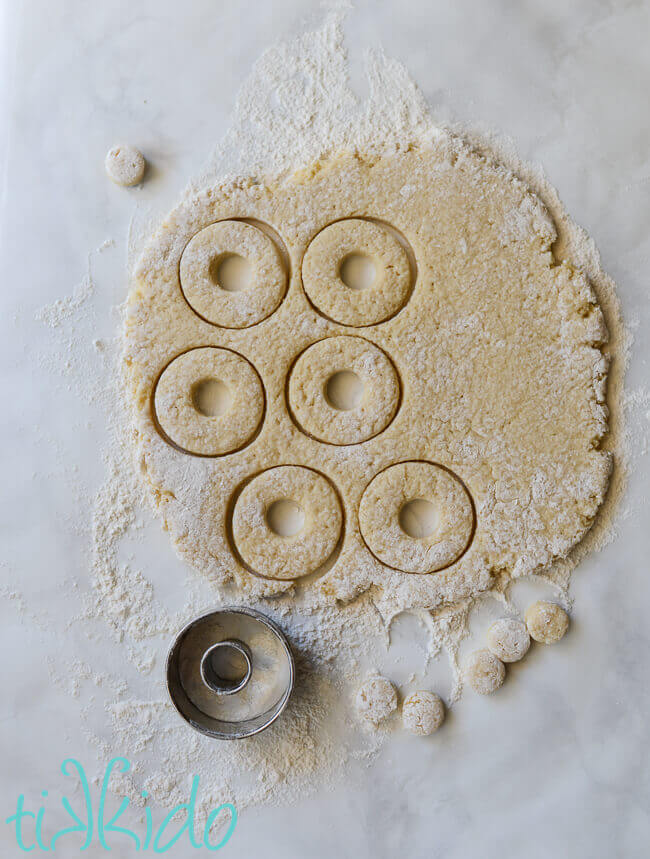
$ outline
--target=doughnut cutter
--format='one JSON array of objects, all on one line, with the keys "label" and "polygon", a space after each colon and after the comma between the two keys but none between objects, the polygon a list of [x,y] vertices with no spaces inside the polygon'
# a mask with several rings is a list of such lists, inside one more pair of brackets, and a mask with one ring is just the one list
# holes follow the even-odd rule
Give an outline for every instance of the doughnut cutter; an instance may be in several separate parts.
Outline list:
[{"label": "doughnut cutter", "polygon": [[[293,655],[285,634],[276,624],[263,614],[250,608],[228,607],[195,617],[175,637],[168,654],[166,668],[167,687],[171,700],[181,717],[200,733],[218,739],[241,739],[261,732],[275,721],[286,707],[294,685],[295,667]],[[260,704],[261,712],[255,712],[256,702]]]}]

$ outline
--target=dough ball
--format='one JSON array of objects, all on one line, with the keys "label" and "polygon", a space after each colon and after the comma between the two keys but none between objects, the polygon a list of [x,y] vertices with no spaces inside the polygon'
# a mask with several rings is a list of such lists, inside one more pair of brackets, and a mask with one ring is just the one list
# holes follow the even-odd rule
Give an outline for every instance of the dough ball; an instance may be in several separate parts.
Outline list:
[{"label": "dough ball", "polygon": [[530,646],[530,637],[525,624],[520,621],[509,618],[501,618],[493,623],[487,631],[487,645],[492,654],[505,663],[515,662],[523,658]]},{"label": "dough ball", "polygon": [[105,169],[110,179],[117,184],[123,186],[130,186],[138,184],[143,180],[146,163],[144,157],[138,149],[130,144],[113,146],[107,154],[105,160]]},{"label": "dough ball", "polygon": [[444,704],[440,697],[430,691],[417,691],[408,696],[404,701],[402,708],[402,718],[404,727],[410,732],[418,736],[428,736],[437,730],[444,720],[445,714]]},{"label": "dough ball", "polygon": [[356,698],[356,707],[360,716],[366,720],[376,725],[396,710],[397,706],[397,694],[395,688],[387,678],[378,675],[367,678],[359,689]]},{"label": "dough ball", "polygon": [[484,695],[492,693],[501,686],[505,678],[505,667],[502,661],[487,649],[480,649],[471,654],[465,667],[465,676],[474,691]]},{"label": "dough ball", "polygon": [[540,600],[529,606],[525,614],[525,619],[529,634],[535,641],[546,644],[551,644],[560,640],[565,634],[568,628],[569,622],[568,614],[557,604]]}]

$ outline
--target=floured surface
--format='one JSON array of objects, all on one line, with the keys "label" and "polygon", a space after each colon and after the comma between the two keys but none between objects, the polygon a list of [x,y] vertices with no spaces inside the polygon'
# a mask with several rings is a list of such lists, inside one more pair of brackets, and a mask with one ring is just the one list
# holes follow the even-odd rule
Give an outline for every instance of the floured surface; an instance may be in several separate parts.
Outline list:
[{"label": "floured surface", "polygon": [[[108,426],[107,480],[95,497],[96,472],[85,487],[73,472],[82,461],[77,440],[50,453],[54,431],[45,420],[30,454],[42,446],[50,461],[44,466],[42,497],[67,461],[63,479],[79,492],[79,511],[56,524],[86,537],[87,509],[94,507],[91,575],[85,563],[76,574],[76,588],[86,596],[82,618],[70,580],[67,556],[58,594],[66,610],[55,613],[51,564],[45,565],[47,588],[39,587],[46,609],[34,594],[22,601],[24,553],[16,563],[11,595],[30,634],[47,624],[53,630],[72,614],[76,616],[48,646],[57,657],[50,667],[55,682],[68,695],[67,718],[96,743],[101,760],[125,753],[134,763],[133,777],[113,785],[138,801],[145,783],[153,801],[167,807],[187,799],[188,778],[198,772],[207,800],[233,799],[239,809],[261,801],[286,804],[330,783],[327,774],[340,781],[353,755],[374,751],[386,735],[372,736],[375,746],[360,751],[347,722],[333,724],[334,705],[346,702],[363,674],[352,658],[376,665],[400,686],[400,695],[426,687],[438,690],[448,705],[461,693],[454,653],[465,635],[474,600],[420,616],[430,635],[428,646],[410,648],[401,670],[382,630],[395,610],[376,587],[344,608],[319,608],[292,595],[254,605],[273,616],[288,633],[303,665],[291,709],[272,731],[244,744],[217,745],[196,735],[179,720],[164,695],[164,654],[175,633],[189,618],[234,597],[201,574],[186,581],[157,525],[142,510],[142,481],[132,463],[123,392],[110,374],[114,346],[106,329],[110,302],[123,299],[120,239],[107,253],[115,267],[109,276],[100,255],[94,255],[87,288],[44,308],[40,316],[53,330],[36,325],[33,341],[39,344],[39,369],[58,391],[52,412],[83,398],[99,423],[91,452],[93,463]],[[394,795],[395,777],[422,772],[432,791],[415,791],[429,811],[439,783],[449,785],[447,824],[453,832],[462,832],[453,808],[473,808],[475,832],[494,822],[494,803],[529,837],[525,800],[530,777],[554,791],[558,764],[568,775],[590,767],[603,786],[585,806],[591,814],[595,795],[619,797],[619,788],[636,781],[621,770],[613,777],[609,763],[626,759],[624,747],[603,748],[600,700],[604,675],[611,699],[625,702],[605,740],[609,744],[639,736],[642,685],[636,686],[614,657],[625,649],[643,653],[640,622],[628,628],[619,621],[624,592],[639,576],[619,543],[625,567],[588,569],[579,577],[576,613],[600,618],[598,628],[584,622],[556,654],[567,674],[549,673],[538,659],[511,689],[520,698],[515,706],[502,706],[509,684],[477,711],[469,694],[431,743],[415,740],[412,758],[395,758],[386,795]],[[270,49],[259,62],[240,93],[231,129],[195,189],[218,185],[224,173],[270,175],[312,162],[322,153],[418,139],[434,125],[424,99],[402,65],[376,52],[367,61],[371,96],[359,102],[351,91],[339,24],[330,18],[323,27]],[[621,382],[625,342],[612,283],[602,271],[593,243],[572,223],[538,169],[523,164],[503,142],[471,141],[483,151],[498,145],[498,157],[545,200],[560,234],[556,253],[575,262],[589,274],[607,318],[613,362],[609,381],[610,431],[603,444],[621,463]],[[563,745],[564,718],[521,719],[519,705],[538,698],[534,684],[542,679],[576,716],[576,733]],[[551,566],[536,583],[545,596],[568,604],[569,573],[579,554],[573,551],[567,561]],[[508,769],[508,749],[518,755],[534,725],[545,736],[557,756],[529,754],[545,773],[527,767]],[[616,469],[609,497],[579,552],[601,544],[611,533],[612,513],[620,493],[622,470]],[[633,426],[632,447],[646,445],[648,400],[642,378],[628,400]],[[153,230],[141,195],[128,245],[135,261]],[[350,782],[340,786],[339,796],[354,795],[343,824],[346,840],[366,814]],[[281,847],[296,823],[294,810],[274,810]],[[497,577],[489,593],[514,611],[507,578]],[[430,60],[420,79],[430,88],[452,69],[441,66],[429,76]],[[499,718],[511,719],[499,743],[494,743],[494,713],[501,707]],[[325,810],[327,831],[336,815],[330,797],[321,796],[317,808]],[[375,803],[382,766],[373,767],[368,803]],[[31,717],[35,728],[39,708],[31,706],[20,723],[23,739]],[[111,200],[116,238],[127,220]],[[510,127],[504,99],[504,112],[489,115],[490,123]],[[579,668],[569,660],[594,647]],[[608,624],[607,646],[600,649],[602,624]],[[440,776],[433,785],[426,769],[430,762]],[[520,139],[523,151],[547,152]],[[633,616],[636,597],[628,591],[627,609]],[[65,711],[55,693],[52,713]],[[479,795],[488,803],[485,813],[475,805]],[[321,600],[320,589],[310,586],[308,596]],[[362,657],[363,643],[372,641],[372,653]],[[627,158],[621,160],[621,173],[630,178]],[[637,762],[636,739],[626,747]],[[562,127],[558,145],[567,143],[567,129]],[[153,183],[143,189],[155,196],[159,186]],[[565,829],[552,828],[559,845]],[[490,784],[480,780],[480,772],[490,772]],[[573,782],[574,794],[584,790],[584,784]],[[399,821],[386,817],[384,831]],[[81,439],[87,435],[84,425],[76,426]],[[435,679],[423,679],[428,664]],[[45,336],[52,340],[40,358]],[[554,823],[569,819],[560,811]],[[562,193],[575,191],[570,181]],[[38,284],[50,281],[45,271]]]},{"label": "floured surface", "polygon": [[[232,581],[251,596],[271,595],[290,586],[256,579],[236,561],[228,535],[228,505],[241,484],[266,468],[282,464],[318,466],[341,494],[347,526],[337,563],[310,586],[322,603],[351,598],[375,585],[389,606],[434,608],[490,589],[496,576],[510,578],[541,571],[567,554],[589,528],[606,491],[611,461],[599,447],[607,428],[604,402],[607,361],[600,350],[608,338],[603,318],[586,276],[550,252],[557,233],[543,205],[517,178],[442,131],[417,144],[375,159],[343,153],[274,181],[232,180],[186,200],[172,213],[147,248],[135,271],[126,317],[125,355],[141,460],[162,517],[180,553],[209,578],[224,584]],[[417,265],[417,281],[398,313],[377,325],[371,309],[362,333],[388,354],[400,377],[403,402],[388,428],[363,443],[336,447],[307,436],[291,420],[285,401],[286,377],[293,362],[311,343],[342,333],[342,327],[319,313],[305,296],[317,274],[301,265],[313,239],[326,235],[326,225],[338,220],[342,239],[327,246],[335,261],[323,263],[324,280],[354,247],[354,221],[350,240],[343,219],[351,216],[378,219],[399,232],[411,246]],[[151,392],[160,372],[174,356],[197,345],[227,347],[246,357],[261,374],[268,406],[259,434],[247,448],[228,456],[199,461],[171,447],[161,438],[151,418]],[[382,469],[406,460],[422,460],[443,465],[465,484],[476,510],[476,530],[465,554],[441,543],[440,557],[460,558],[435,575],[410,576],[406,573],[446,566],[413,566],[407,550],[403,564],[390,552],[392,570],[370,555],[358,531],[359,500],[366,486]],[[282,239],[290,257],[288,293],[276,312],[251,330],[235,331],[206,323],[183,301],[178,272],[182,252],[193,236],[215,221],[250,217],[270,225]],[[445,539],[467,544],[465,515],[446,529]],[[392,255],[378,244],[372,259],[392,272]],[[362,304],[354,316],[356,326],[364,321]],[[235,243],[228,252],[246,251]]]}]

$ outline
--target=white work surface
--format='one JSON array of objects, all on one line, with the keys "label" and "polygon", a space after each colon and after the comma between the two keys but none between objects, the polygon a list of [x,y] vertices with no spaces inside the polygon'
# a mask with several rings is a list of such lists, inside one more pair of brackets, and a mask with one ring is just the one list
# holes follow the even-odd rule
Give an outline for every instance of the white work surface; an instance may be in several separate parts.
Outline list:
[{"label": "white work surface", "polygon": [[[83,638],[65,626],[89,580],[90,509],[87,500],[103,480],[106,433],[100,409],[79,395],[77,378],[47,371],[63,341],[36,316],[40,307],[72,293],[86,273],[88,254],[111,238],[115,243],[92,257],[95,318],[86,338],[114,337],[119,321],[114,308],[125,298],[127,233],[133,212],[165,213],[226,130],[238,88],[265,47],[319,21],[317,0],[55,0],[3,0],[0,126],[3,146],[1,339],[2,441],[1,566],[6,599],[2,605],[2,767],[0,805],[4,822],[23,792],[33,809],[46,788],[59,803],[62,759],[76,756],[95,775],[96,757],[79,728],[81,701],[64,693],[49,677],[58,660],[82,658]],[[574,574],[575,617],[569,636],[555,648],[537,648],[495,697],[466,694],[439,735],[423,741],[395,733],[369,768],[359,767],[332,792],[323,791],[292,806],[245,810],[223,855],[235,857],[442,857],[446,859],[646,857],[650,848],[650,574],[650,528],[644,507],[650,471],[642,450],[649,403],[635,417],[631,473],[616,537],[604,550],[587,558]],[[510,135],[523,159],[541,163],[571,214],[596,240],[606,270],[616,279],[625,317],[636,333],[626,387],[636,391],[648,384],[648,291],[650,276],[650,3],[603,0],[499,0],[361,0],[344,25],[354,84],[362,89],[361,59],[364,48],[382,43],[387,53],[405,63],[438,115]],[[115,141],[135,142],[153,165],[144,187],[127,191],[110,184],[103,171],[104,153]],[[159,527],[149,525],[144,569],[155,583],[183,582],[183,567]],[[9,826],[0,827],[1,856],[20,855]],[[120,653],[100,654],[101,670],[121,671]],[[195,854],[184,841],[170,855]],[[84,368],[89,377],[101,370],[99,361]],[[96,845],[85,855],[104,855]],[[132,855],[125,846],[112,855]]]}]

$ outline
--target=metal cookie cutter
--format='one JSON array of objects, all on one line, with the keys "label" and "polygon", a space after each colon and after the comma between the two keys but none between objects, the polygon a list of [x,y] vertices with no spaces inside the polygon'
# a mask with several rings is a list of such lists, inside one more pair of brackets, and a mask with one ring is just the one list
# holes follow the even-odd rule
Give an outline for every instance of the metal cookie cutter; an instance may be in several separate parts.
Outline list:
[{"label": "metal cookie cutter", "polygon": [[221,739],[240,739],[260,732],[273,723],[286,707],[293,688],[295,672],[294,659],[286,636],[274,622],[259,612],[249,608],[229,607],[196,617],[182,629],[175,639],[168,654],[166,671],[168,691],[174,705],[182,717],[194,728],[204,734]]}]

